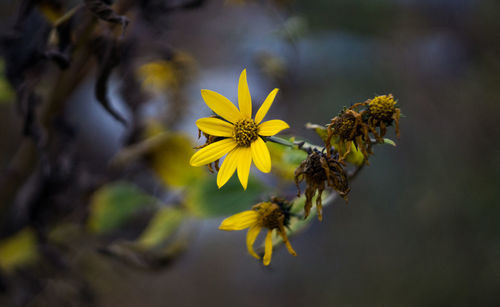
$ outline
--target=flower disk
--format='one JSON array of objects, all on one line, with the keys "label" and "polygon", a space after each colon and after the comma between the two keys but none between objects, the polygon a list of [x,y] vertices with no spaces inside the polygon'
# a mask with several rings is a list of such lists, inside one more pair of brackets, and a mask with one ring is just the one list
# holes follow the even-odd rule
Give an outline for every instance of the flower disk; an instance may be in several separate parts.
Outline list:
[{"label": "flower disk", "polygon": [[279,228],[283,223],[284,225],[285,215],[281,208],[277,204],[269,202],[263,202],[255,205],[252,209],[259,213],[259,223],[264,227],[271,229]]},{"label": "flower disk", "polygon": [[386,95],[378,96],[372,99],[369,104],[369,112],[372,117],[380,121],[383,121],[387,123],[391,123],[393,119],[393,115],[396,110],[396,102],[392,94]]},{"label": "flower disk", "polygon": [[338,117],[336,117],[333,123],[333,126],[338,135],[345,140],[353,140],[356,135],[356,129],[358,128],[356,118],[353,114],[345,112],[342,116]]},{"label": "flower disk", "polygon": [[258,127],[253,120],[249,119],[244,119],[237,122],[234,126],[234,138],[238,146],[245,147],[249,147],[253,141],[255,141],[258,137]]}]

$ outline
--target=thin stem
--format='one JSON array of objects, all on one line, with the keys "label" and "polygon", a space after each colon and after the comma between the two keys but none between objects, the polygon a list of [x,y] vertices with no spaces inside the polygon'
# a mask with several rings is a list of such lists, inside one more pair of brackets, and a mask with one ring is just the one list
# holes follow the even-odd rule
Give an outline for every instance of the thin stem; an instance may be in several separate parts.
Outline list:
[{"label": "thin stem", "polygon": [[314,145],[305,141],[295,141],[291,142],[283,138],[277,137],[275,136],[271,136],[266,138],[266,140],[272,142],[292,148],[301,150],[309,154],[311,152],[314,150],[322,151],[324,148],[320,146]]}]

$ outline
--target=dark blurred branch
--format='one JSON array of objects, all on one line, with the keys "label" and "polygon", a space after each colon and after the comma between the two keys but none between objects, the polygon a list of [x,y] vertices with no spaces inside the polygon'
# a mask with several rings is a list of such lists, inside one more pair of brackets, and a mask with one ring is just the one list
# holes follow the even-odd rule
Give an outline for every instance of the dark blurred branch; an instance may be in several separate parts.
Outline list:
[{"label": "dark blurred branch", "polygon": [[86,7],[96,16],[100,19],[108,22],[122,25],[122,30],[124,31],[130,21],[124,16],[118,14],[107,4],[101,0],[84,0]]},{"label": "dark blurred branch", "polygon": [[[120,62],[120,55],[119,42],[113,39],[109,40],[103,39],[100,45],[104,45],[97,51],[101,54],[104,48],[104,55],[102,59],[99,64],[98,76],[96,81],[95,90],[95,95],[97,99],[106,111],[116,119],[120,122],[125,125],[127,124],[126,120],[117,112],[111,107],[111,103],[107,95],[108,91],[108,82],[112,72],[114,68],[118,66]],[[97,60],[101,59],[99,56]]]},{"label": "dark blurred branch", "polygon": [[37,162],[37,154],[35,145],[32,139],[25,137],[22,142],[8,167],[0,176],[0,186],[2,187],[0,190],[0,219],[2,219],[6,211],[13,202],[19,189],[31,173]]},{"label": "dark blurred branch", "polygon": [[[37,140],[42,143],[38,145],[40,150],[45,150],[49,148],[54,130],[54,120],[61,112],[68,97],[82,80],[86,77],[91,67],[89,64],[90,58],[88,49],[88,42],[95,26],[95,21],[91,18],[89,18],[86,25],[80,35],[78,43],[75,49],[74,60],[68,70],[60,71],[49,96],[43,104],[39,113],[38,118],[40,125],[43,130],[43,141]],[[40,158],[35,141],[31,138],[25,138],[21,144],[6,170],[0,177],[0,183],[2,187],[0,190],[0,218],[4,220],[6,212],[15,200],[18,192],[26,180],[34,170]]]}]

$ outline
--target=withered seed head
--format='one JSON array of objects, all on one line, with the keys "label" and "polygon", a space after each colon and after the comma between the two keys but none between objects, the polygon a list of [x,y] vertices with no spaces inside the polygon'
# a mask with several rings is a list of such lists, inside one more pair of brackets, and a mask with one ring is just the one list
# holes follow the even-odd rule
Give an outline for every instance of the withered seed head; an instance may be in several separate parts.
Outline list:
[{"label": "withered seed head", "polygon": [[368,108],[370,116],[379,121],[382,121],[389,125],[393,120],[393,116],[396,111],[396,106],[395,108],[396,102],[392,94],[386,95],[378,96],[372,99],[369,103]]},{"label": "withered seed head", "polygon": [[337,191],[347,202],[347,196],[350,190],[347,177],[342,165],[334,156],[329,156],[316,150],[314,150],[301,164],[295,171],[295,180],[298,191],[298,197],[301,193],[299,183],[305,180],[306,184],[305,196],[306,194],[305,217],[309,215],[310,210],[312,206],[312,199],[317,194],[316,203],[318,214],[318,219],[322,221],[322,192],[327,186]]},{"label": "withered seed head", "polygon": [[330,125],[329,124],[329,129],[333,135],[339,136],[341,140],[349,141],[353,140],[358,136],[363,134],[363,129],[361,115],[355,111],[351,110],[347,110],[340,115],[333,118]]},{"label": "withered seed head", "polygon": [[[331,122],[327,127],[327,137],[325,142],[325,146],[327,150],[327,156],[331,156],[331,149],[333,145],[340,155],[339,162],[343,161],[351,151],[351,143],[353,142],[356,147],[360,149],[363,154],[365,159],[365,163],[368,163],[368,156],[371,152],[371,145],[369,135],[369,127],[363,119],[363,116],[365,111],[357,112],[357,108],[366,105],[366,102],[356,104],[345,110],[337,116],[333,118]],[[332,140],[336,140],[334,145],[332,144]]]},{"label": "withered seed head", "polygon": [[252,209],[259,213],[259,224],[266,228],[271,229],[279,228],[280,224],[282,225],[284,221],[284,215],[278,205],[270,202],[263,202],[253,206]]},{"label": "withered seed head", "polygon": [[356,119],[352,113],[345,113],[340,116],[336,117],[332,120],[332,127],[335,132],[335,134],[339,135],[340,137],[346,140],[350,140],[356,132],[352,130],[356,129]]},{"label": "withered seed head", "polygon": [[396,107],[397,102],[394,99],[393,94],[378,96],[369,101],[368,105],[367,118],[366,120],[368,129],[374,136],[378,142],[383,142],[383,138],[385,135],[387,126],[391,125],[395,122],[395,128],[396,136],[399,137],[399,127],[400,109]]}]

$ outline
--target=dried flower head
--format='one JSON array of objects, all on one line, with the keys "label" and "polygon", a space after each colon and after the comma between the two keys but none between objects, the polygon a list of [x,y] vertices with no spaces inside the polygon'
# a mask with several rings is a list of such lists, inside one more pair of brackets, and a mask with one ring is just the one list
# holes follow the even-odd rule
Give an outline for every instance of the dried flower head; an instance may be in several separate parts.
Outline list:
[{"label": "dried flower head", "polygon": [[347,201],[347,196],[350,190],[347,177],[342,165],[333,155],[328,155],[314,149],[295,171],[295,180],[298,191],[298,196],[300,196],[301,191],[299,185],[304,179],[306,183],[305,197],[306,195],[306,203],[304,208],[305,212],[305,218],[309,215],[312,204],[313,197],[318,193],[316,200],[317,211],[319,220],[322,221],[322,193],[327,186],[335,190]]},{"label": "dried flower head", "polygon": [[246,241],[248,252],[255,258],[260,259],[253,249],[253,245],[262,228],[268,228],[265,240],[265,249],[263,263],[266,266],[270,264],[272,253],[272,231],[276,229],[286,246],[290,254],[296,257],[296,253],[292,248],[287,236],[285,228],[289,225],[291,204],[283,199],[273,198],[268,202],[262,202],[253,206],[251,210],[241,212],[223,220],[218,229],[229,231],[240,230],[249,228]]},{"label": "dried flower head", "polygon": [[331,123],[327,127],[327,133],[328,131],[327,139],[325,143],[327,150],[327,155],[330,156],[331,154],[332,139],[334,138],[338,141],[338,145],[336,149],[339,154],[339,159],[341,163],[351,151],[351,144],[353,143],[363,154],[367,163],[368,156],[371,151],[371,145],[368,131],[368,127],[363,120],[362,112],[358,113],[356,109],[362,104],[355,104],[332,119]]},{"label": "dried flower head", "polygon": [[[397,101],[395,101],[393,95],[389,94],[375,97],[368,102],[367,119],[367,123],[370,130],[374,135],[377,141],[381,142],[386,132],[386,127],[392,125],[393,121],[395,124],[395,131],[398,138],[400,134],[399,127],[400,109],[396,107]],[[380,130],[380,132],[377,132],[377,126]]]}]

